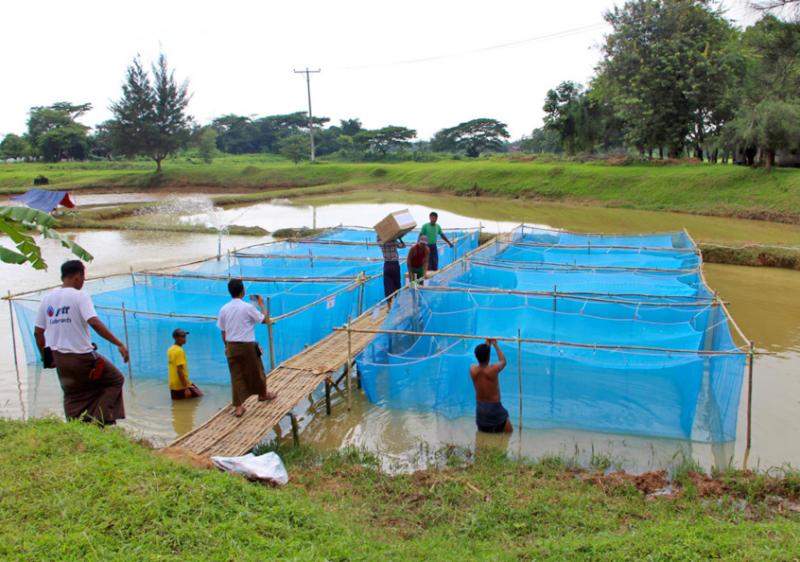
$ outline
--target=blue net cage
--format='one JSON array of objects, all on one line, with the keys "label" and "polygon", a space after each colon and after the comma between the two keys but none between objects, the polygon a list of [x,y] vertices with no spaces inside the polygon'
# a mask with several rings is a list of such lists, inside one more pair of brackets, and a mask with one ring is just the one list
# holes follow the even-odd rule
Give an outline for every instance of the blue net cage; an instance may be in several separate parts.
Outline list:
[{"label": "blue net cage", "polygon": [[[227,384],[229,377],[220,333],[216,325],[216,316],[222,306],[230,300],[226,281],[232,277],[242,277],[248,295],[259,294],[267,300],[273,324],[272,354],[276,365],[315,343],[383,298],[382,259],[367,259],[360,245],[309,242],[301,244],[305,253],[298,255],[298,243],[283,242],[254,247],[247,251],[258,253],[269,247],[272,257],[223,256],[163,271],[122,275],[87,281],[84,290],[91,294],[99,317],[121,340],[126,332],[134,376],[166,379],[166,351],[172,343],[172,331],[178,326],[190,332],[185,348],[192,380],[198,383]],[[13,303],[29,362],[39,361],[33,336],[36,311],[45,291],[38,291],[16,298]],[[117,352],[108,342],[92,334],[100,352],[125,371]],[[264,363],[269,366],[270,347],[267,326],[256,326],[256,337],[264,352]],[[464,253],[477,245],[477,231],[460,233],[457,239]],[[364,234],[364,230],[335,229],[343,239]]]},{"label": "blue net cage", "polygon": [[[523,228],[515,230],[507,240],[476,252],[473,259],[440,274],[428,288],[405,290],[383,326],[383,332],[357,359],[366,395],[375,403],[391,408],[434,411],[449,417],[475,416],[475,396],[469,372],[477,337],[508,338],[500,343],[508,362],[500,378],[502,398],[515,425],[526,427],[557,427],[715,442],[734,440],[746,354],[732,339],[725,310],[706,287],[699,269],[699,257],[686,233],[644,236],[599,237]],[[526,247],[514,257],[532,259],[509,267],[503,260],[523,238],[546,244],[550,262],[568,265],[576,246],[591,241],[612,269],[536,266],[543,248]],[[632,255],[641,255],[647,268],[629,260]],[[687,260],[676,268],[669,260]],[[559,255],[558,244],[569,246]],[[640,252],[638,248],[660,248]]]}]

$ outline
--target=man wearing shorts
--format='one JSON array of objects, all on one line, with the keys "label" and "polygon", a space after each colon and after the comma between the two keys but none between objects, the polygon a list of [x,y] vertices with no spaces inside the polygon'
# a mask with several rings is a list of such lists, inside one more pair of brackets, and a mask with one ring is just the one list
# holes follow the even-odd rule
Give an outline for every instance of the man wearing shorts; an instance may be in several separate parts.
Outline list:
[{"label": "man wearing shorts", "polygon": [[[490,339],[475,347],[475,355],[479,364],[470,366],[470,374],[476,393],[476,422],[478,431],[489,433],[511,433],[513,429],[507,411],[502,405],[500,398],[499,381],[499,373],[506,367],[506,359],[496,340]],[[498,362],[490,365],[491,350],[493,346],[498,356]]]}]

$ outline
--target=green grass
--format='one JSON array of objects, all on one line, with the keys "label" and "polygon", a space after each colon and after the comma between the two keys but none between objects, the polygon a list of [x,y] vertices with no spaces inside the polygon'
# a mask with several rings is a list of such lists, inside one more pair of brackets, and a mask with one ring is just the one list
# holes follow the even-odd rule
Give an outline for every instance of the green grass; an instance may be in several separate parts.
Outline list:
[{"label": "green grass", "polygon": [[[52,188],[94,188],[143,190],[186,186],[237,191],[268,191],[268,196],[324,195],[362,188],[390,188],[416,191],[449,193],[462,197],[487,196],[557,202],[578,202],[602,206],[753,218],[800,223],[800,170],[776,169],[770,173],[738,166],[701,164],[616,166],[601,162],[580,163],[566,162],[513,161],[501,158],[420,163],[354,163],[322,162],[297,165],[264,155],[218,157],[211,165],[185,158],[167,161],[162,175],[154,174],[150,162],[100,162],[55,164],[17,163],[0,165],[0,192],[20,192],[30,187],[33,177],[42,173],[50,179]],[[248,199],[264,199],[265,195],[254,195]]]},{"label": "green grass", "polygon": [[733,560],[792,559],[800,549],[800,514],[791,510],[800,496],[800,477],[792,471],[779,477],[726,473],[719,478],[727,490],[712,497],[702,495],[702,488],[671,498],[647,499],[630,480],[578,471],[559,459],[544,459],[537,463],[518,462],[490,450],[473,459],[468,451],[450,450],[446,468],[393,477],[380,471],[374,456],[352,449],[321,455],[302,449],[280,449],[292,478],[288,486],[276,490],[225,474],[178,465],[129,440],[122,432],[51,420],[0,421],[0,555],[4,559],[134,559],[337,560],[386,559],[390,560],[541,559],[615,560],[724,558]]}]

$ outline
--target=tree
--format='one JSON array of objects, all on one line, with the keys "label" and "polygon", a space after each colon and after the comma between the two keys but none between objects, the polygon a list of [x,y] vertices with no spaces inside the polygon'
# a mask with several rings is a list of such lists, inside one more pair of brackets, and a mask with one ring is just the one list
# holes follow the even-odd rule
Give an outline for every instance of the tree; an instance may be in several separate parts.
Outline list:
[{"label": "tree", "polygon": [[477,157],[483,152],[490,150],[497,151],[501,150],[503,146],[503,139],[510,138],[505,124],[494,119],[478,118],[441,130],[435,134],[432,140],[432,149],[438,151],[444,151],[463,150],[467,156],[472,158]]},{"label": "tree", "polygon": [[212,163],[216,148],[217,133],[215,129],[211,127],[203,127],[197,135],[197,141],[198,153],[205,163]]},{"label": "tree", "polygon": [[161,171],[161,164],[164,159],[185,145],[189,137],[191,117],[186,114],[186,109],[191,97],[188,91],[188,82],[177,83],[174,76],[174,71],[169,71],[165,55],[161,53],[157,63],[152,66],[152,82],[137,56],[127,71],[126,80],[122,87],[123,94],[121,99],[110,106],[115,118],[110,129],[115,150],[121,154],[128,156],[143,155],[155,161],[157,173]]},{"label": "tree", "polygon": [[218,149],[224,152],[232,154],[257,153],[263,151],[263,146],[259,137],[259,131],[250,118],[232,114],[213,119],[211,126],[217,131],[217,138],[216,143]]},{"label": "tree", "polygon": [[12,264],[20,264],[29,263],[36,269],[46,269],[47,265],[42,257],[40,248],[29,231],[39,232],[43,237],[56,240],[78,257],[89,262],[94,257],[78,244],[60,234],[54,229],[55,219],[48,214],[38,210],[26,207],[18,207],[0,206],[0,231],[10,239],[16,247],[16,251],[0,246],[0,261]]},{"label": "tree", "polygon": [[3,142],[0,142],[0,159],[19,159],[31,157],[32,150],[29,142],[23,137],[13,134],[9,134],[4,137]]},{"label": "tree", "polygon": [[89,149],[90,155],[96,158],[111,158],[113,150],[113,143],[111,129],[113,125],[113,121],[105,121],[95,126],[93,134],[89,136]]},{"label": "tree", "polygon": [[363,130],[354,137],[355,142],[368,150],[376,151],[380,153],[381,157],[385,157],[388,152],[408,147],[410,144],[410,140],[416,137],[416,130],[400,126],[394,126],[390,125],[377,130]]},{"label": "tree", "polygon": [[91,104],[73,104],[69,102],[58,102],[49,106],[38,106],[30,108],[28,122],[28,138],[34,150],[48,162],[58,162],[65,158],[81,160],[86,158],[88,151],[88,143],[87,132],[89,128],[75,120],[91,108]]},{"label": "tree", "polygon": [[291,160],[296,164],[300,161],[309,157],[310,149],[310,140],[307,135],[298,133],[284,137],[279,142],[280,150],[280,154],[286,158]]},{"label": "tree", "polygon": [[520,148],[523,152],[538,153],[561,153],[563,147],[561,138],[558,132],[551,129],[544,128],[538,128],[533,130],[530,137],[523,137],[520,142]]},{"label": "tree", "polygon": [[357,118],[352,118],[350,119],[340,120],[340,126],[341,134],[353,137],[363,130],[362,122]]},{"label": "tree", "polygon": [[[774,166],[777,152],[781,150],[788,150],[800,147],[800,103],[792,103],[774,100],[764,100],[758,104],[751,110],[742,112],[739,116],[726,126],[727,139],[732,148],[743,147],[746,153],[748,147],[753,147],[761,153],[763,162],[769,171]],[[748,159],[751,164],[753,159]]]},{"label": "tree", "polygon": [[800,96],[800,23],[784,22],[771,15],[766,15],[743,33],[741,43],[745,58],[748,62],[746,82],[743,89],[745,104],[752,106],[765,99],[776,99],[786,101]]},{"label": "tree", "polygon": [[705,137],[723,124],[724,119],[731,117],[730,112],[720,111],[728,91],[740,75],[741,64],[736,55],[736,32],[727,21],[709,7],[710,2],[699,0],[635,0],[608,12],[605,17],[614,30],[606,38],[604,53],[593,87],[604,101],[609,102],[625,124],[628,142],[642,151],[666,146],[670,156],[679,157],[690,135],[697,155],[701,156]]}]

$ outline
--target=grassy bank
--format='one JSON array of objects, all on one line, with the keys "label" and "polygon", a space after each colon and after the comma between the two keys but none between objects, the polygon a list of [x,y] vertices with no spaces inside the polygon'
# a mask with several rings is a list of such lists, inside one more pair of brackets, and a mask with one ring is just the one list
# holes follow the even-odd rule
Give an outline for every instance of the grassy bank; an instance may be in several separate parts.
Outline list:
[{"label": "grassy bank", "polygon": [[792,559],[800,549],[800,477],[793,472],[779,477],[729,473],[712,480],[684,469],[677,471],[672,495],[657,496],[652,493],[666,484],[664,474],[653,473],[639,477],[576,470],[555,459],[527,463],[510,460],[494,451],[472,458],[457,449],[446,454],[446,468],[398,476],[383,474],[372,457],[352,450],[319,456],[300,449],[282,451],[291,477],[290,485],[277,490],[217,472],[176,464],[129,440],[122,432],[48,420],[24,422],[0,421],[0,556],[9,559],[296,559],[300,560],[391,559],[457,560],[470,559],[706,559]]},{"label": "grassy bank", "polygon": [[583,163],[492,160],[389,163],[341,163],[325,162],[295,165],[258,155],[246,157],[225,157],[208,164],[182,159],[167,161],[163,174],[154,174],[150,162],[104,162],[55,164],[21,163],[0,165],[0,190],[7,193],[22,191],[30,187],[33,177],[42,174],[50,178],[50,188],[77,189],[90,188],[139,190],[189,188],[199,190],[254,192],[251,196],[238,201],[277,196],[319,195],[346,192],[354,189],[397,188],[412,191],[446,193],[464,197],[484,196],[582,203],[603,206],[753,218],[792,223],[800,223],[800,170],[778,169],[771,173],[737,166],[696,164],[619,166],[600,162]]}]

